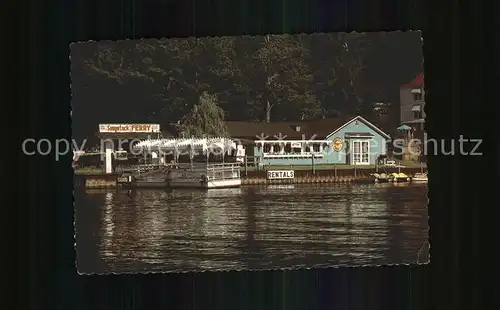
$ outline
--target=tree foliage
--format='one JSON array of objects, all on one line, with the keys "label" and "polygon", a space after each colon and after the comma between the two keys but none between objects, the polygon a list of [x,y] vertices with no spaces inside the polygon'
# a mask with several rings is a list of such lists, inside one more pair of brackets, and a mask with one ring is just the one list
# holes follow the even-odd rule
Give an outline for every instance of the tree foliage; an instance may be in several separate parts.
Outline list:
[{"label": "tree foliage", "polygon": [[373,56],[378,43],[377,38],[370,34],[351,33],[347,34],[285,35],[272,35],[261,37],[225,37],[151,40],[99,43],[94,54],[85,60],[85,67],[91,72],[108,77],[118,83],[127,84],[138,79],[155,85],[151,95],[158,99],[157,106],[149,108],[157,112],[158,121],[166,119],[170,122],[176,122],[192,111],[198,102],[198,110],[205,105],[205,101],[215,103],[208,109],[218,115],[223,112],[214,108],[222,109],[230,119],[279,120],[296,120],[311,119],[336,113],[340,111],[346,114],[359,114],[369,118],[373,112],[373,102],[388,99],[380,97],[383,91],[369,78],[367,60]]},{"label": "tree foliage", "polygon": [[306,114],[316,110],[318,102],[315,98],[315,95],[308,92],[308,87],[313,78],[310,69],[307,63],[310,51],[304,45],[302,36],[279,35],[281,36],[266,36],[262,45],[254,56],[261,65],[265,73],[262,80],[261,93],[256,97],[266,102],[265,108],[266,114],[266,121],[271,121],[271,112],[273,108],[279,105],[286,105],[290,108],[294,108],[299,113],[302,120]]},{"label": "tree foliage", "polygon": [[179,124],[179,128],[182,136],[187,137],[201,138],[204,137],[228,137],[228,132],[224,120],[224,110],[218,105],[217,96],[209,94],[208,92],[204,92],[199,98],[199,103],[193,106],[190,112],[183,117]]}]

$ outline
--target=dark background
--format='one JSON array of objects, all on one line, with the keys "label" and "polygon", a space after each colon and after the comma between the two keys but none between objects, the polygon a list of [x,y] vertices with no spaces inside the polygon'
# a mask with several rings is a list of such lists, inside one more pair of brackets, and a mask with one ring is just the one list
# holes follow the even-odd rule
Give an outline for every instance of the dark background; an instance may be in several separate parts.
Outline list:
[{"label": "dark background", "polygon": [[[6,222],[18,217],[18,229],[5,233],[4,258],[12,260],[4,266],[6,275],[18,271],[17,291],[7,282],[6,296],[15,298],[16,309],[336,309],[495,309],[496,277],[497,250],[494,245],[498,218],[495,192],[486,171],[495,171],[495,161],[489,152],[482,157],[428,156],[431,239],[431,264],[426,266],[401,266],[370,268],[341,268],[283,271],[150,275],[80,276],[76,273],[73,232],[72,183],[71,155],[59,162],[48,156],[26,157],[13,152],[16,172],[10,184],[16,186],[18,203],[3,202]],[[54,139],[71,137],[69,61],[69,43],[75,41],[147,37],[257,34],[289,32],[389,30],[424,29],[424,49],[427,95],[427,131],[430,137],[451,139],[461,134],[472,137],[492,137],[484,124],[491,124],[497,108],[489,99],[496,87],[490,76],[494,67],[491,61],[494,50],[493,42],[480,30],[489,28],[488,19],[471,20],[489,8],[480,6],[481,2],[461,2],[460,6],[444,0],[431,2],[385,1],[364,2],[356,1],[298,1],[285,3],[274,1],[197,1],[196,5],[191,1],[75,1],[58,2],[33,1],[19,6],[19,13],[7,12],[15,28],[6,29],[16,52],[7,55],[8,72],[14,73],[16,85],[5,79],[5,89],[13,91],[17,118],[12,119],[22,139],[29,137]],[[15,239],[18,245],[7,245]]]},{"label": "dark background", "polygon": [[[170,83],[171,75],[149,74],[155,82],[135,77],[124,78],[119,81],[89,68],[87,61],[95,62],[96,55],[105,48],[93,42],[85,44],[76,44],[71,47],[72,113],[73,136],[80,144],[83,139],[87,139],[88,146],[99,143],[95,134],[100,123],[159,123],[164,130],[190,112],[199,95],[196,91],[182,85],[182,81],[192,85],[196,71],[199,80],[208,84],[202,88],[210,93],[218,93],[219,105],[225,112],[225,121],[263,121],[265,117],[264,98],[259,99],[261,85],[266,83],[267,77],[265,73],[244,82],[252,90],[246,93],[234,86],[235,79],[225,79],[219,75],[210,74],[208,67],[218,66],[210,56],[213,51],[210,47],[195,60],[182,65],[184,76],[167,91],[163,88]],[[368,33],[361,44],[351,39],[348,46],[351,51],[356,50],[359,44],[363,49],[363,68],[352,90],[347,84],[347,71],[339,67],[337,61],[346,61],[338,58],[339,49],[328,40],[338,41],[338,33],[300,38],[300,42],[310,50],[311,56],[303,58],[314,79],[310,82],[302,83],[298,89],[310,91],[320,101],[318,105],[309,105],[316,113],[303,109],[299,103],[303,98],[289,101],[273,108],[271,112],[271,121],[291,121],[300,120],[302,115],[308,120],[340,114],[345,118],[350,114],[359,115],[389,134],[396,133],[396,129],[400,124],[400,86],[411,82],[423,69],[421,32]],[[180,64],[171,60],[175,53],[159,53],[151,55],[133,51],[138,41],[122,40],[107,45],[114,52],[120,54],[126,64],[133,61],[134,65],[125,65],[126,69],[147,73],[147,67],[140,60],[150,56],[155,65],[168,70]],[[253,53],[262,46],[263,36],[244,40],[247,53]],[[372,107],[375,102],[390,103],[383,118],[375,114]],[[241,52],[232,57],[237,61],[259,67],[260,62],[256,59],[244,58]],[[331,75],[333,67],[339,80],[332,85],[323,85]],[[343,92],[350,94],[353,90],[358,94],[360,102],[349,96],[344,96]],[[154,44],[154,40],[148,40],[148,44]],[[177,103],[174,98],[184,100]]]}]

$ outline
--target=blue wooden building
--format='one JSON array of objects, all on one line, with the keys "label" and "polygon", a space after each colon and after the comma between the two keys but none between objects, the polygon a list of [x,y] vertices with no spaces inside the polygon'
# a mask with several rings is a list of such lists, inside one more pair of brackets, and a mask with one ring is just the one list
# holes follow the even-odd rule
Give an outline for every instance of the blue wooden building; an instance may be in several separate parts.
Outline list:
[{"label": "blue wooden building", "polygon": [[254,156],[256,162],[261,166],[292,165],[332,164],[363,165],[372,165],[376,164],[378,157],[387,154],[387,143],[391,140],[388,135],[360,115],[346,121],[338,118],[304,122],[276,122],[272,123],[258,122],[226,122],[230,134],[232,138],[240,141],[245,147],[247,155]]}]

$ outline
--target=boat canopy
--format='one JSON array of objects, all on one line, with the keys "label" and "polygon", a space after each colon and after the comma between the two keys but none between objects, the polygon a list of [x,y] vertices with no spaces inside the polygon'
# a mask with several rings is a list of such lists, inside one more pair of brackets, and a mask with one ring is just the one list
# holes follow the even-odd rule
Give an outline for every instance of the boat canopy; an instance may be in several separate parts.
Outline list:
[{"label": "boat canopy", "polygon": [[218,149],[218,150],[229,151],[236,150],[237,146],[233,140],[227,138],[217,137],[219,138],[179,139],[150,139],[141,141],[133,146],[134,151],[149,151],[153,152],[157,151],[162,152],[174,152],[172,151],[185,152],[190,150],[195,151],[202,151]]}]

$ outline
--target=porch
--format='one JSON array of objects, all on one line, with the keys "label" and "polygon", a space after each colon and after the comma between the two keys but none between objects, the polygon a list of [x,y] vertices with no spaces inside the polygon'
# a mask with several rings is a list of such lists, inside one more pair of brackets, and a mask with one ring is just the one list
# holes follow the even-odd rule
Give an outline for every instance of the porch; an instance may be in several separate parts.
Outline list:
[{"label": "porch", "polygon": [[255,141],[256,147],[255,154],[259,154],[261,158],[268,159],[301,159],[324,158],[326,152],[329,148],[331,141],[327,140],[259,140]]}]

